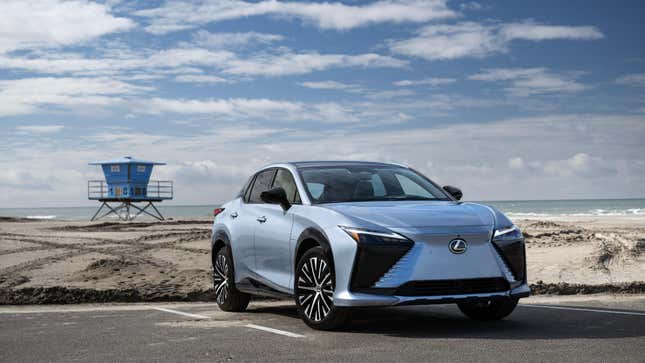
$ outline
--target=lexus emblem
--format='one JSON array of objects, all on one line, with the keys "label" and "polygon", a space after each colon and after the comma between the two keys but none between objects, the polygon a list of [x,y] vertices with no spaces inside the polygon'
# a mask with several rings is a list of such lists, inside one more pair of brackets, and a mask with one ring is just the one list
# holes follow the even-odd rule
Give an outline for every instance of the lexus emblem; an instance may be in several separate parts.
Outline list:
[{"label": "lexus emblem", "polygon": [[462,254],[466,251],[468,246],[466,241],[462,239],[455,239],[449,242],[449,250],[454,254]]}]

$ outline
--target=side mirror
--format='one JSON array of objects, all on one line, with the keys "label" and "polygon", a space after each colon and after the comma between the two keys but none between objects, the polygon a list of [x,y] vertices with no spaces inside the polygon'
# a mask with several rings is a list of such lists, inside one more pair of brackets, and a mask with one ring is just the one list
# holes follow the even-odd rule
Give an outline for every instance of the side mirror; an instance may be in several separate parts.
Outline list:
[{"label": "side mirror", "polygon": [[463,194],[462,192],[459,188],[447,185],[442,188],[454,198],[457,200],[461,200],[462,196],[463,198]]},{"label": "side mirror", "polygon": [[260,194],[260,198],[263,202],[271,204],[280,204],[282,208],[286,211],[291,207],[291,203],[288,200],[286,193],[284,189],[280,187],[277,187],[272,189],[265,191]]}]

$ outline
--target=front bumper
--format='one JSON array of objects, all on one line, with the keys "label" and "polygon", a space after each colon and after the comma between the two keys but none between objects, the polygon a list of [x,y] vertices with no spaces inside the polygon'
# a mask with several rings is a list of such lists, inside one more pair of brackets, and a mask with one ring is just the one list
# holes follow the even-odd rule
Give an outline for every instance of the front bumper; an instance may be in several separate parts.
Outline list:
[{"label": "front bumper", "polygon": [[369,293],[358,293],[347,291],[334,295],[334,303],[336,306],[349,307],[371,307],[386,306],[409,305],[442,304],[454,303],[467,301],[486,300],[505,298],[522,298],[530,296],[530,289],[527,283],[523,283],[522,285],[506,291],[500,292],[472,294],[450,295],[412,296],[385,295]]},{"label": "front bumper", "polygon": [[[397,244],[396,248],[376,245],[372,246],[358,246],[355,251],[355,258],[349,270],[345,264],[337,264],[337,287],[334,297],[334,303],[339,306],[381,306],[450,303],[475,300],[488,300],[498,298],[520,298],[528,296],[530,291],[526,282],[524,246],[524,240],[514,241],[510,244],[499,245],[491,241],[491,229],[485,226],[461,227],[457,233],[450,227],[441,228],[435,227],[430,230],[391,229],[415,241],[408,244]],[[455,238],[461,238],[468,241],[468,250],[464,253],[457,255],[450,252],[448,248],[450,241]],[[348,285],[338,283],[338,271]]]}]

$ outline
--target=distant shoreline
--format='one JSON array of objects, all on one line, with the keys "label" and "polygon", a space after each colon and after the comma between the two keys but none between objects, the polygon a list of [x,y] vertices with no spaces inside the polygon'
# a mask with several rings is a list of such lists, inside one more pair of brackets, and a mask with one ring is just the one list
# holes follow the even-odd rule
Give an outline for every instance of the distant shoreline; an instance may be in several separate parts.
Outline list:
[{"label": "distant shoreline", "polygon": [[[578,199],[574,200],[524,200],[496,201],[477,201],[481,203],[494,206],[506,213],[512,219],[537,219],[595,217],[614,216],[645,216],[645,199]],[[88,221],[99,206],[95,206],[73,207],[14,208],[0,208],[0,215],[9,218],[21,218],[46,220]],[[219,206],[219,204],[203,205],[175,205],[159,203],[158,207],[165,217],[174,219],[189,218],[202,218],[211,217],[213,209]],[[105,220],[116,220],[113,218]]]}]

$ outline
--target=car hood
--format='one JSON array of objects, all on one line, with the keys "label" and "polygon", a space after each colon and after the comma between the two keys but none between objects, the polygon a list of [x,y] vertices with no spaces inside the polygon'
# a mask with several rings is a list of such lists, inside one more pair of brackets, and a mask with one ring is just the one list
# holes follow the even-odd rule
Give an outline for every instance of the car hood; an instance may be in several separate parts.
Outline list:
[{"label": "car hood", "polygon": [[495,218],[491,209],[482,205],[471,203],[464,203],[448,201],[387,201],[385,202],[370,202],[336,203],[325,204],[321,206],[335,211],[351,219],[357,219],[385,227],[395,227],[400,228],[413,227],[417,228],[424,227],[492,226]]}]

